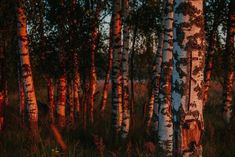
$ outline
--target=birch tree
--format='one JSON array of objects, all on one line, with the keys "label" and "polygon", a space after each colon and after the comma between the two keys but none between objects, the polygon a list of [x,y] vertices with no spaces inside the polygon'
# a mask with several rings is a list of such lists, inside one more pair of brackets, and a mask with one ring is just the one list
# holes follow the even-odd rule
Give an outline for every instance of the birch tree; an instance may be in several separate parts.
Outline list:
[{"label": "birch tree", "polygon": [[130,123],[130,119],[129,102],[129,82],[128,84],[129,76],[129,37],[130,39],[129,32],[128,20],[129,12],[129,0],[124,0],[122,1],[123,7],[123,41],[122,60],[122,95],[123,99],[122,100],[122,119],[123,117],[122,124],[122,136],[124,139],[128,135]]},{"label": "birch tree", "polygon": [[162,67],[160,79],[159,101],[159,113],[158,118],[159,116],[158,134],[159,144],[161,148],[165,151],[166,156],[172,156],[173,150],[173,124],[171,96],[172,73],[173,65],[173,61],[172,57],[173,53],[173,0],[167,0],[166,5],[164,11],[164,38],[163,42],[162,63]]},{"label": "birch tree", "polygon": [[223,117],[226,123],[230,123],[231,118],[232,114],[232,100],[233,94],[232,89],[233,91],[234,72],[235,68],[233,67],[235,66],[234,59],[235,55],[234,46],[234,42],[235,24],[235,10],[234,5],[235,7],[235,1],[233,0],[231,0],[229,5],[229,15],[227,32],[227,36],[226,51],[224,55],[225,70],[224,87],[224,108]]},{"label": "birch tree", "polygon": [[121,27],[122,29],[121,20],[121,4],[120,0],[113,0],[113,12],[114,22],[112,31],[113,43],[113,53],[112,70],[111,74],[112,84],[112,124],[114,128],[114,130],[116,134],[120,132],[122,121],[122,83],[121,64],[122,51],[121,42]]},{"label": "birch tree", "polygon": [[19,49],[20,61],[21,71],[25,96],[25,99],[27,106],[29,117],[30,128],[33,138],[37,140],[39,132],[38,131],[38,110],[35,92],[33,82],[32,71],[30,62],[28,41],[27,32],[27,26],[26,17],[23,5],[24,1],[22,0],[18,0],[17,12],[18,32],[18,39]]},{"label": "birch tree", "polygon": [[186,1],[184,0],[176,0],[174,4],[174,31],[173,58],[174,62],[173,67],[173,90],[172,95],[173,113],[175,137],[175,141],[174,145],[175,149],[175,153],[181,156],[202,156],[202,145],[201,143],[202,133],[204,129],[203,116],[203,88],[204,84],[203,80],[204,58],[205,53],[204,30],[203,5],[203,0]]},{"label": "birch tree", "polygon": [[111,18],[109,32],[109,50],[108,54],[109,54],[108,66],[107,70],[104,84],[102,98],[101,107],[101,111],[103,114],[107,103],[108,93],[108,87],[110,78],[110,74],[112,69],[112,63],[113,57],[112,59],[113,54],[111,53],[113,53],[112,44],[112,37],[113,39],[112,35],[113,19],[113,15]]}]

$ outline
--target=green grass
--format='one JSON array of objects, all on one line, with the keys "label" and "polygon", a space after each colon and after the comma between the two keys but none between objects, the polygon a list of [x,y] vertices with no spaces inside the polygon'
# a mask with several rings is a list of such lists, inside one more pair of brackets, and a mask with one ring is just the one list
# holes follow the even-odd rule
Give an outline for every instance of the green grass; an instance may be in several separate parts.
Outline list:
[{"label": "green grass", "polygon": [[[42,157],[55,157],[59,156],[80,157],[96,157],[100,155],[94,140],[94,135],[99,138],[103,138],[104,154],[107,157],[115,156],[122,157],[126,156],[147,157],[156,156],[156,154],[161,154],[156,145],[152,143],[154,136],[150,134],[146,134],[144,129],[142,109],[144,104],[148,99],[146,90],[144,85],[136,85],[135,121],[135,124],[131,130],[127,141],[119,141],[114,147],[114,142],[112,139],[111,125],[110,99],[107,108],[104,118],[101,119],[98,111],[98,107],[100,98],[97,99],[95,115],[95,121],[94,126],[88,126],[87,131],[82,129],[81,121],[78,122],[78,127],[75,129],[66,129],[61,132],[65,141],[68,145],[68,150],[64,153],[56,142],[49,127],[49,124],[47,118],[41,114],[39,115],[40,141],[38,145],[36,153],[32,153],[31,149],[32,147],[32,143],[29,136],[27,127],[22,127],[20,124],[17,100],[17,94],[12,92],[9,99],[10,101],[10,105],[6,107],[5,117],[6,125],[4,129],[0,134],[0,157],[27,157],[31,156]],[[222,118],[221,112],[222,110],[222,98],[221,89],[216,88],[210,91],[210,97],[209,101],[206,105],[204,112],[205,124],[205,130],[203,140],[203,155],[206,157],[235,157],[235,118],[233,118],[230,126],[226,126]],[[42,89],[37,92],[38,100],[45,102],[46,100],[46,90]]]}]

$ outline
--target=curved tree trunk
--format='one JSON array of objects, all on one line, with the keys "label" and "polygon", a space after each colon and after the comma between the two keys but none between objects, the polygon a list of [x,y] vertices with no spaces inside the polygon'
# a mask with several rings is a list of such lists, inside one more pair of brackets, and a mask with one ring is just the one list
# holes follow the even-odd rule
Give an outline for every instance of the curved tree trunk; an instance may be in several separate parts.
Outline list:
[{"label": "curved tree trunk", "polygon": [[224,108],[223,117],[226,123],[230,123],[231,118],[232,114],[232,100],[233,94],[232,90],[234,78],[234,69],[235,71],[234,65],[235,67],[234,59],[235,55],[234,48],[234,42],[235,24],[235,10],[234,5],[235,7],[235,2],[233,1],[230,2],[229,18],[228,23],[227,42],[225,56],[224,61],[225,65],[225,69],[224,88]]},{"label": "curved tree trunk", "polygon": [[122,53],[121,46],[121,17],[120,12],[121,14],[121,7],[120,0],[114,0],[113,3],[114,7],[113,14],[114,20],[113,29],[113,36],[112,34],[113,40],[113,51],[112,74],[111,72],[112,80],[112,126],[113,124],[115,134],[119,133],[120,129],[121,129],[122,119],[122,83],[121,64],[121,57]]},{"label": "curved tree trunk", "polygon": [[172,91],[174,121],[175,141],[174,145],[176,153],[180,156],[202,156],[202,142],[201,144],[202,133],[204,129],[203,116],[203,108],[204,104],[203,97],[203,92],[204,84],[203,80],[204,74],[203,75],[205,51],[204,29],[203,6],[203,0],[186,1],[184,0],[176,0],[174,4],[174,41],[173,56],[174,60],[173,75],[173,93]]},{"label": "curved tree trunk", "polygon": [[18,41],[20,50],[19,51],[22,77],[24,88],[25,98],[28,110],[29,116],[30,128],[32,135],[33,139],[37,141],[34,142],[37,142],[39,138],[38,125],[38,108],[34,88],[32,75],[32,71],[30,62],[28,42],[27,33],[27,25],[26,18],[23,6],[23,1],[19,0],[18,3],[17,13],[18,25],[18,36],[19,40]]},{"label": "curved tree trunk", "polygon": [[165,152],[166,156],[172,156],[173,150],[173,122],[171,96],[172,73],[173,67],[173,58],[172,60],[173,52],[173,0],[167,0],[166,3],[166,7],[164,13],[164,34],[162,58],[162,67],[160,79],[159,101],[159,116],[158,114],[159,120],[158,133],[159,145],[163,150]]}]

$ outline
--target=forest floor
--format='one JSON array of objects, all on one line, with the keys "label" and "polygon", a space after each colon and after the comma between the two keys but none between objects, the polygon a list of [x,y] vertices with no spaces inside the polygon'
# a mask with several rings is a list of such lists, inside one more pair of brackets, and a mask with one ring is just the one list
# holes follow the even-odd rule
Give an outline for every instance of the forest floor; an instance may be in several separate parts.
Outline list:
[{"label": "forest floor", "polygon": [[[154,137],[150,133],[146,133],[144,127],[143,107],[148,101],[148,95],[147,97],[148,90],[145,84],[141,83],[135,83],[135,118],[134,123],[127,141],[120,141],[115,147],[111,137],[111,118],[110,99],[109,101],[103,118],[100,117],[99,109],[100,101],[100,93],[97,97],[95,111],[95,121],[93,126],[88,125],[85,131],[82,128],[81,121],[78,121],[76,129],[67,128],[61,131],[63,137],[68,146],[68,150],[66,152],[62,152],[59,146],[56,142],[50,129],[47,117],[41,111],[39,116],[40,140],[36,154],[31,150],[32,142],[30,142],[27,127],[22,127],[19,116],[18,97],[17,92],[10,92],[9,101],[9,106],[6,107],[5,117],[6,117],[4,130],[0,134],[0,157],[26,157],[30,156],[47,157],[65,156],[74,157],[97,157],[102,155],[102,152],[105,157],[123,157],[127,156],[132,157],[149,157],[159,155],[157,147],[154,143]],[[203,157],[235,157],[235,118],[233,117],[232,122],[230,126],[226,126],[222,118],[222,87],[217,83],[213,83],[212,87],[210,90],[210,98],[204,109],[205,129],[203,140]],[[45,88],[41,87],[36,89],[38,98],[41,102],[46,103],[47,96]],[[99,88],[101,91],[103,83],[99,83]]]}]

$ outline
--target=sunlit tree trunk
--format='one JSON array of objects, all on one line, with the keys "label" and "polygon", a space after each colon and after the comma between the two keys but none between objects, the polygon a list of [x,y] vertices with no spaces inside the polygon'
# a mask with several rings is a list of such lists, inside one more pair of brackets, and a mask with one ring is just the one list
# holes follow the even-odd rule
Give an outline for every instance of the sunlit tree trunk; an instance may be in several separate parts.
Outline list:
[{"label": "sunlit tree trunk", "polygon": [[66,119],[65,114],[66,97],[66,88],[67,84],[66,79],[66,75],[64,74],[62,75],[61,75],[59,79],[58,92],[58,100],[57,109],[58,121],[58,125],[60,128],[64,128],[65,126]]},{"label": "sunlit tree trunk", "polygon": [[122,51],[121,42],[121,26],[122,28],[121,21],[121,14],[120,16],[121,10],[121,5],[120,0],[114,0],[113,3],[113,12],[114,22],[112,31],[113,35],[112,34],[113,40],[113,52],[112,71],[111,75],[112,79],[112,124],[116,133],[117,133],[120,131],[122,122],[122,83],[121,64]]},{"label": "sunlit tree trunk", "polygon": [[235,66],[234,59],[235,55],[234,48],[234,42],[235,24],[235,10],[234,5],[235,7],[235,2],[233,1],[230,2],[229,18],[228,23],[227,42],[225,56],[224,60],[225,68],[224,66],[225,71],[224,86],[224,108],[223,117],[226,123],[230,123],[231,118],[232,114],[232,100],[233,94],[232,89],[233,91],[234,72],[235,68],[233,67]]},{"label": "sunlit tree trunk", "polygon": [[91,54],[91,69],[90,74],[91,72],[90,77],[90,104],[89,113],[89,117],[91,124],[93,124],[94,118],[94,104],[95,98],[96,86],[97,80],[96,76],[95,59],[96,42],[97,36],[97,30],[95,27],[94,30],[92,32],[92,37]]},{"label": "sunlit tree trunk", "polygon": [[49,108],[49,112],[50,122],[54,124],[55,120],[54,116],[55,110],[55,105],[54,86],[53,79],[48,77],[47,79],[46,77],[47,84],[48,96]]},{"label": "sunlit tree trunk", "polygon": [[74,80],[71,80],[68,86],[68,91],[69,105],[69,118],[70,126],[73,127],[74,125],[74,93],[73,86],[74,88],[73,81]]},{"label": "sunlit tree trunk", "polygon": [[101,106],[101,113],[104,113],[105,108],[107,103],[108,93],[108,87],[110,78],[110,74],[112,67],[112,63],[113,57],[112,59],[113,53],[112,55],[113,50],[112,47],[112,39],[113,39],[112,35],[113,15],[111,18],[109,34],[109,57],[108,66],[107,70],[104,84],[103,91]]},{"label": "sunlit tree trunk", "polygon": [[164,38],[163,42],[162,63],[162,67],[160,79],[159,101],[159,113],[158,118],[159,116],[158,133],[159,145],[162,149],[163,150],[165,155],[168,156],[172,156],[173,154],[173,125],[171,93],[172,76],[173,62],[172,55],[173,57],[173,0],[167,0],[166,2],[166,6],[164,10]]},{"label": "sunlit tree trunk", "polygon": [[122,60],[122,98],[123,96],[122,103],[122,138],[126,138],[129,132],[130,122],[129,100],[129,59],[129,41],[130,37],[129,32],[129,27],[127,22],[129,14],[129,0],[124,0],[122,1],[123,5],[123,41]]},{"label": "sunlit tree trunk", "polygon": [[96,7],[94,12],[94,16],[91,28],[92,28],[92,32],[91,34],[92,38],[91,49],[91,68],[90,73],[91,71],[90,78],[90,107],[89,116],[91,124],[93,124],[94,118],[94,104],[96,91],[97,85],[96,67],[95,66],[95,53],[97,45],[98,25],[99,16],[100,12],[100,2],[97,2]]},{"label": "sunlit tree trunk", "polygon": [[203,109],[204,103],[203,99],[204,85],[203,77],[204,61],[205,50],[204,29],[203,4],[203,0],[186,1],[184,0],[176,0],[174,4],[174,33],[173,56],[174,63],[173,70],[173,87],[172,95],[173,113],[174,125],[175,141],[174,145],[176,153],[180,156],[202,156],[202,142],[201,144],[202,133],[204,129],[203,116]]},{"label": "sunlit tree trunk", "polygon": [[18,25],[18,37],[19,49],[20,61],[22,77],[24,88],[25,98],[28,110],[30,126],[31,133],[34,140],[38,140],[39,133],[38,130],[38,110],[35,92],[33,83],[32,72],[30,61],[29,52],[28,42],[27,31],[27,25],[26,18],[23,6],[23,1],[19,0],[18,3],[17,13]]},{"label": "sunlit tree trunk", "polygon": [[76,9],[75,11],[77,3],[76,0],[72,0],[71,2],[72,8],[70,26],[71,27],[70,29],[71,35],[70,33],[72,49],[73,57],[73,83],[74,81],[73,86],[74,101],[75,113],[79,116],[81,108],[80,100],[81,84],[81,80],[80,76],[79,65],[80,61],[79,54],[77,51],[75,44],[76,39],[76,35],[75,31],[77,27],[78,22],[75,15]]},{"label": "sunlit tree trunk", "polygon": [[[63,24],[61,20],[59,24],[60,41],[61,39],[59,49],[60,51],[58,55],[59,55],[59,61],[60,65],[59,70],[59,74],[58,91],[58,95],[57,110],[57,114],[58,120],[57,118],[57,123],[60,128],[64,128],[66,124],[66,114],[65,110],[66,104],[66,92],[67,86],[66,75],[65,58],[65,48],[63,40],[63,36],[65,33],[64,22]],[[61,4],[62,12],[60,16],[60,19],[63,19],[65,6],[65,1],[63,0],[61,0]]]}]

